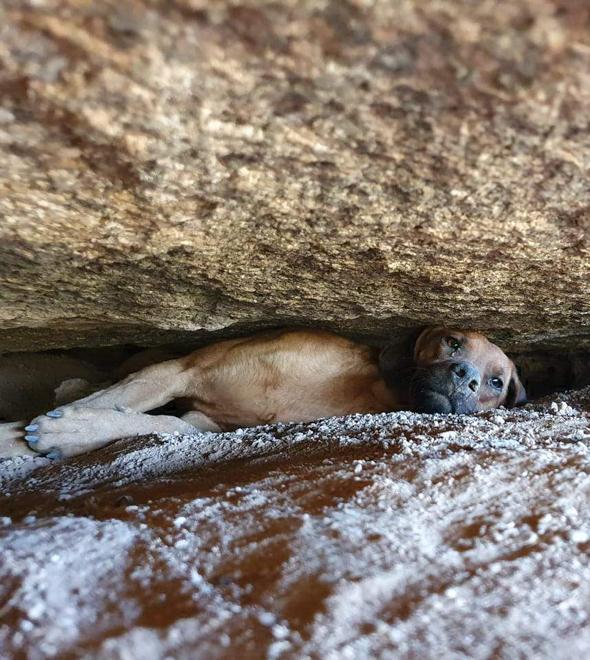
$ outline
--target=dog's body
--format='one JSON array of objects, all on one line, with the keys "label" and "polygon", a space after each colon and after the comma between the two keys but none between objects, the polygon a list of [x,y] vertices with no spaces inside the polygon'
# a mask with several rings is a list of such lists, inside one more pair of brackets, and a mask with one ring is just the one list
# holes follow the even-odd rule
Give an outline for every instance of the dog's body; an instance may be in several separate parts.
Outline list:
[{"label": "dog's body", "polygon": [[[477,333],[431,328],[423,332],[415,346],[412,372],[394,382],[377,350],[324,331],[308,330],[288,330],[259,334],[251,337],[225,341],[198,350],[185,357],[170,360],[146,367],[108,388],[38,417],[23,429],[23,424],[4,425],[1,455],[33,453],[68,456],[95,449],[119,438],[153,432],[221,431],[276,422],[293,422],[354,413],[371,413],[408,409],[430,412],[472,412],[505,404],[514,405],[524,400],[524,392],[512,363],[499,348]],[[171,402],[176,400],[186,412],[182,417],[142,414]]]},{"label": "dog's body", "polygon": [[226,341],[200,350],[180,361],[189,376],[185,400],[190,410],[196,410],[210,418],[223,430],[277,422],[310,421],[317,418],[355,413],[375,413],[399,408],[400,401],[385,385],[378,369],[378,351],[326,332],[307,330],[296,330],[260,334],[249,338]]}]

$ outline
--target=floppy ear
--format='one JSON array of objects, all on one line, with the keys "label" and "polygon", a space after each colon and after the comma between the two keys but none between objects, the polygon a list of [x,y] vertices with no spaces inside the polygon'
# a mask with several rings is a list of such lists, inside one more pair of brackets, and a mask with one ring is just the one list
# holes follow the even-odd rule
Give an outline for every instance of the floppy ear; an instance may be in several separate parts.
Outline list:
[{"label": "floppy ear", "polygon": [[415,359],[423,344],[429,340],[433,334],[440,330],[444,326],[428,326],[423,329],[415,339],[412,351]]},{"label": "floppy ear", "polygon": [[508,408],[512,408],[519,405],[522,405],[527,402],[527,396],[526,391],[520,380],[515,366],[513,365],[512,373],[509,384],[505,403],[504,405]]},{"label": "floppy ear", "polygon": [[410,372],[413,370],[413,348],[415,341],[415,337],[412,336],[388,343],[380,352],[378,361],[380,373],[389,387],[397,388],[406,386],[408,382]]},{"label": "floppy ear", "polygon": [[385,373],[392,371],[396,368],[399,360],[399,350],[395,350],[397,348],[391,345],[387,345],[382,348],[379,354],[379,366],[382,372]]}]

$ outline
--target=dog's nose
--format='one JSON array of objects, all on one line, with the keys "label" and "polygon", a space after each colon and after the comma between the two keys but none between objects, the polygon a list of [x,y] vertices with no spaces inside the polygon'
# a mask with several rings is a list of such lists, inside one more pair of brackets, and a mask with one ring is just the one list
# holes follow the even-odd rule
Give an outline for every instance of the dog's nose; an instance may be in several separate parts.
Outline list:
[{"label": "dog's nose", "polygon": [[462,388],[468,388],[473,392],[477,392],[481,383],[480,375],[477,369],[472,365],[466,362],[458,362],[452,364],[450,368],[452,378],[456,386]]}]

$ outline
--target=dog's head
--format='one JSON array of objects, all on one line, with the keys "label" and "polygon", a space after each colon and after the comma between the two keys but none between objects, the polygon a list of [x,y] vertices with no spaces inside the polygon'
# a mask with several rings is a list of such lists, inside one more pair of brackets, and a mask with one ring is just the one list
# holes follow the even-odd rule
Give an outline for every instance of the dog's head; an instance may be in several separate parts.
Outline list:
[{"label": "dog's head", "polygon": [[410,385],[410,397],[412,409],[420,412],[437,413],[471,413],[496,408],[502,405],[512,407],[526,402],[526,392],[518,376],[515,366],[502,350],[480,333],[439,327],[429,327],[421,333],[414,347],[414,367]]}]

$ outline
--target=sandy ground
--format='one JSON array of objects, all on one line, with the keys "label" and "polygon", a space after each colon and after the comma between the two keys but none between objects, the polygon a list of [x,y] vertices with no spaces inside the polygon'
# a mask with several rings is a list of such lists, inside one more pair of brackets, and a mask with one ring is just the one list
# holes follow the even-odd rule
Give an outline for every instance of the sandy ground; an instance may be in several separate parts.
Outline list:
[{"label": "sandy ground", "polygon": [[0,464],[0,647],[5,657],[188,658],[356,658],[369,657],[438,658],[588,657],[590,653],[590,387],[514,411],[501,410],[470,417],[430,416],[402,413],[323,420],[311,424],[268,427],[218,435],[151,437],[122,441],[93,454],[50,465],[43,459],[13,459]]}]

